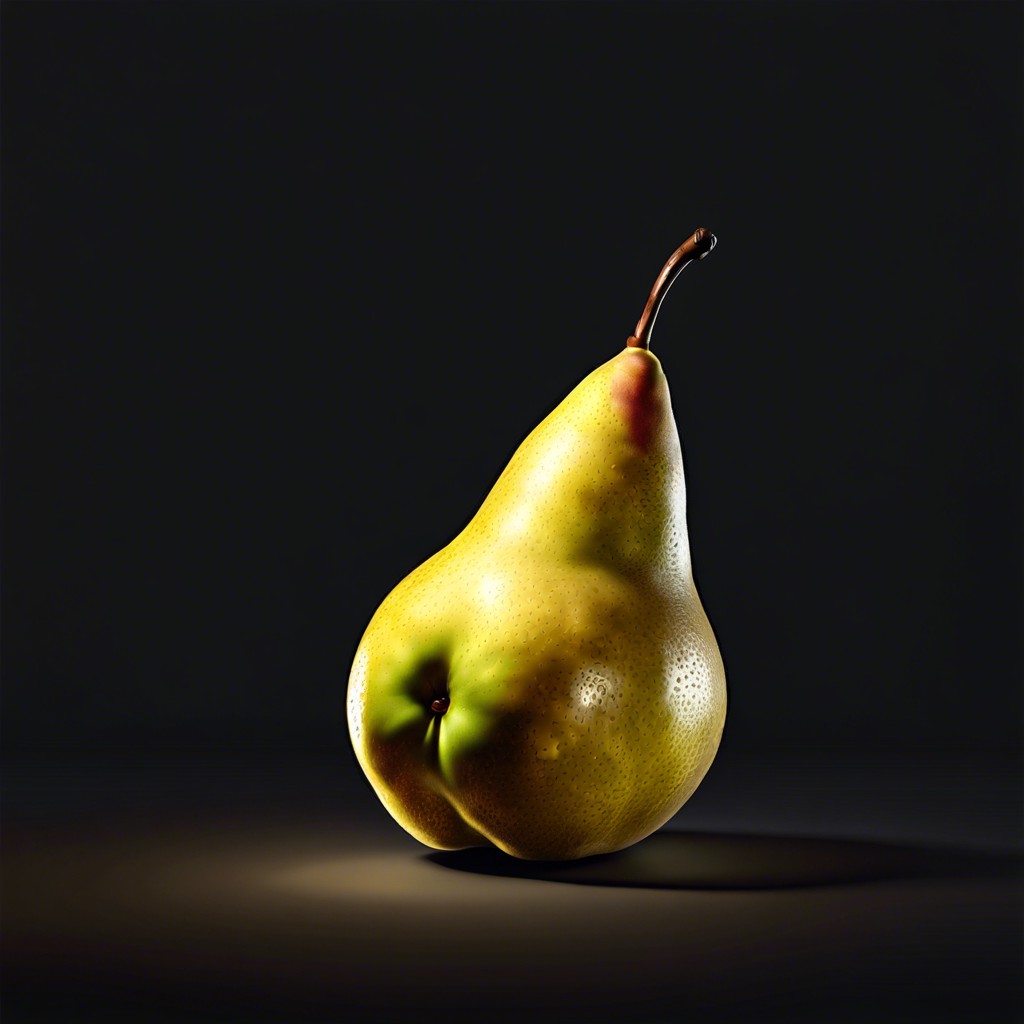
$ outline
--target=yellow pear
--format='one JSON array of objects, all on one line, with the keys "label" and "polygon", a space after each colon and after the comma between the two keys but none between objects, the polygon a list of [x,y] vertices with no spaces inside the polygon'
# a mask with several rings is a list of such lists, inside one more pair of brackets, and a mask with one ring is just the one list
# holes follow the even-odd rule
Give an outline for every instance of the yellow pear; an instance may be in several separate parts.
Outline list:
[{"label": "yellow pear", "polygon": [[400,582],[376,611],[356,652],[348,687],[348,725],[356,756],[385,807],[408,832],[430,847],[445,849],[492,845],[519,858],[564,860],[620,850],[644,838],[674,815],[703,779],[718,749],[726,712],[725,672],[718,647],[694,585],[687,534],[682,456],[665,375],[647,344],[658,307],[675,275],[694,258],[704,258],[716,239],[701,228],[668,260],[627,348],[589,374],[523,442],[474,517],[454,540]]}]

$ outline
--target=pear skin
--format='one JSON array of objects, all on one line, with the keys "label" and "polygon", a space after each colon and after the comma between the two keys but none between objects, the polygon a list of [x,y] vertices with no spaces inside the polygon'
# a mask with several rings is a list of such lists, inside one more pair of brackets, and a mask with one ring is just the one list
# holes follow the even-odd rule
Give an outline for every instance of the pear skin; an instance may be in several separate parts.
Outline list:
[{"label": "pear skin", "polygon": [[723,730],[726,711],[726,671],[693,581],[688,540],[682,455],[665,374],[645,343],[659,300],[624,350],[589,374],[525,439],[473,518],[457,537],[398,584],[375,613],[358,647],[348,684],[348,727],[357,758],[386,809],[413,837],[438,850],[490,844],[520,859],[566,860],[619,850],[644,838],[672,817],[695,790],[713,761]]}]

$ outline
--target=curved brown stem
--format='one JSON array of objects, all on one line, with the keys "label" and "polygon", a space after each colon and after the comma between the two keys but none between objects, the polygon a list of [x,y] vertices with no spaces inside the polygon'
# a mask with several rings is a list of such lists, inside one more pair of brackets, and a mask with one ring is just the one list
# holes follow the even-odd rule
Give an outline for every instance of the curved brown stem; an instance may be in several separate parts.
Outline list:
[{"label": "curved brown stem", "polygon": [[671,285],[682,270],[695,259],[704,259],[711,251],[717,242],[716,236],[704,227],[697,229],[669,258],[655,282],[644,310],[633,334],[627,341],[627,346],[649,349],[650,336],[661,304]]}]

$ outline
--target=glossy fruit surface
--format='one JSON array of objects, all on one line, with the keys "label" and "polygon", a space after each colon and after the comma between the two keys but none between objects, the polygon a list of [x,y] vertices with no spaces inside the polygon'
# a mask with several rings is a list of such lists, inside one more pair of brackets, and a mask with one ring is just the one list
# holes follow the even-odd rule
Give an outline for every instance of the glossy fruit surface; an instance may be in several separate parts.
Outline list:
[{"label": "glossy fruit surface", "polygon": [[357,757],[379,797],[396,820],[423,843],[443,849],[492,844],[514,856],[535,859],[568,859],[621,849],[643,838],[670,818],[693,792],[712,762],[722,733],[726,708],[725,670],[693,581],[687,532],[682,457],[666,380],[657,358],[633,339],[623,351],[588,375],[524,441],[469,524],[453,541],[401,581],[375,613],[356,652],[348,690],[348,726]]}]

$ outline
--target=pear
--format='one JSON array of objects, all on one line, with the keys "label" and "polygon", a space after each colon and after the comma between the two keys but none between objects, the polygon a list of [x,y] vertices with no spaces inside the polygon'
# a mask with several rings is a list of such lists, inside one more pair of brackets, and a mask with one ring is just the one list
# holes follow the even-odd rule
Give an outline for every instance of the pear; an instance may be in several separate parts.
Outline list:
[{"label": "pear", "polygon": [[438,850],[492,845],[517,858],[565,860],[620,850],[644,838],[672,817],[700,784],[718,749],[727,709],[724,665],[693,581],[686,523],[682,456],[665,375],[647,343],[664,293],[683,266],[708,254],[717,239],[701,228],[667,261],[627,347],[588,375],[525,439],[471,521],[457,537],[398,584],[375,613],[356,651],[348,688],[348,726],[357,759],[387,810],[413,837]]}]

